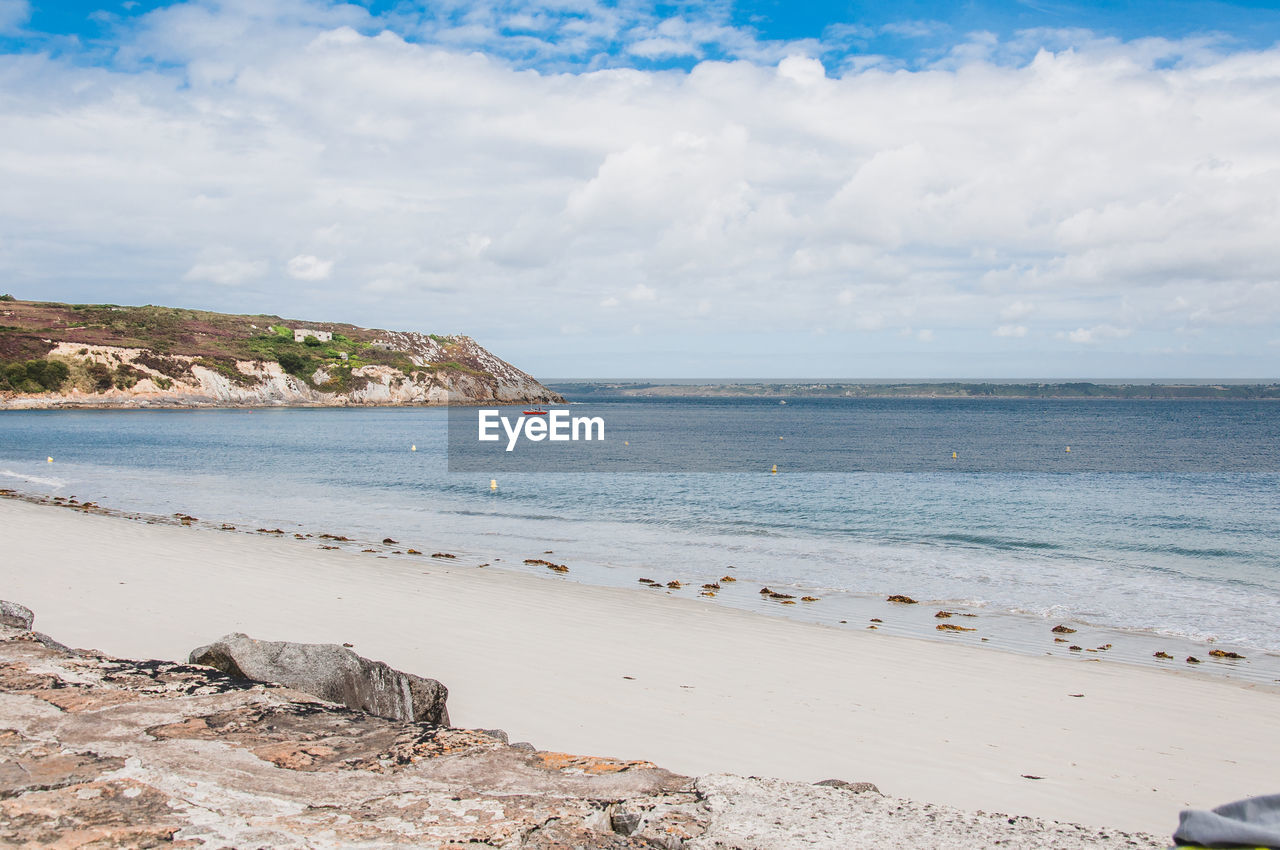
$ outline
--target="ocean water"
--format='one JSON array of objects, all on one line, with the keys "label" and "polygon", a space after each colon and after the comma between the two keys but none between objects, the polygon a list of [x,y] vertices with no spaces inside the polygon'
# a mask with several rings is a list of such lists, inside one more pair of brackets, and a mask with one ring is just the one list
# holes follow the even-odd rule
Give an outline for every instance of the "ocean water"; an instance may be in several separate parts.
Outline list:
[{"label": "ocean water", "polygon": [[[1249,656],[1250,677],[1280,678],[1280,407],[1271,402],[625,399],[570,406],[607,422],[605,446],[585,447],[575,462],[491,468],[481,458],[456,456],[460,423],[474,423],[474,412],[431,408],[0,412],[0,488],[96,501],[107,507],[165,516],[184,511],[210,522],[344,535],[359,549],[388,536],[425,552],[452,551],[460,568],[484,564],[543,572],[524,558],[545,558],[570,565],[569,576],[547,578],[637,588],[637,591],[698,597],[700,586],[729,573],[739,578],[706,604],[729,604],[851,628],[884,618],[886,630],[931,635],[937,607],[980,613],[979,634],[1017,650],[1058,653],[1047,626],[1068,620],[1087,638],[1117,644],[1114,655],[1148,661],[1153,647],[1203,655],[1206,642],[1239,649]],[[760,585],[821,601],[782,607],[756,593]],[[928,604],[885,616],[886,594],[904,593]],[[665,583],[676,578],[685,585],[674,591],[641,591],[640,575]]]}]

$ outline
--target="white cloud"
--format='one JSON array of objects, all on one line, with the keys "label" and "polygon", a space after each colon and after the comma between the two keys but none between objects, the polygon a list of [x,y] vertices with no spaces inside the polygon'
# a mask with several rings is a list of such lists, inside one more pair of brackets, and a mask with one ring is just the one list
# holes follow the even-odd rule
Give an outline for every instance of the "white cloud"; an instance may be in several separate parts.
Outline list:
[{"label": "white cloud", "polygon": [[184,280],[194,282],[206,282],[224,286],[237,286],[251,280],[262,277],[267,272],[267,262],[259,260],[248,261],[231,259],[218,262],[210,262],[198,263],[190,268],[183,276]]},{"label": "white cloud", "polygon": [[294,279],[305,281],[320,281],[330,278],[334,264],[333,260],[323,260],[311,255],[298,255],[289,260],[287,264],[287,272]]},{"label": "white cloud", "polygon": [[656,298],[656,290],[641,283],[637,283],[627,294],[628,298],[633,301],[654,301]]},{"label": "white cloud", "polygon": [[922,342],[932,342],[934,338],[934,332],[930,329],[921,329],[916,334],[917,339]]},{"label": "white cloud", "polygon": [[31,7],[28,0],[0,0],[0,34],[17,32],[30,19]]},{"label": "white cloud", "polygon": [[1101,341],[1119,339],[1127,337],[1133,332],[1128,328],[1119,328],[1108,325],[1098,325],[1091,328],[1080,328],[1067,332],[1058,334],[1058,338],[1064,338],[1073,343],[1080,344],[1095,344]]},{"label": "white cloud", "polygon": [[997,337],[1020,338],[1027,336],[1028,330],[1025,326],[1008,324],[998,326],[991,334]]},{"label": "white cloud", "polygon": [[1030,314],[1035,309],[1032,304],[1022,301],[1014,301],[1001,309],[999,314],[1001,319],[1010,320],[1014,320],[1022,318]]},{"label": "white cloud", "polygon": [[[971,339],[1025,336],[1027,315],[1080,343],[1121,338],[1106,331],[1140,327],[1152,346],[1173,345],[1177,327],[1204,328],[1197,349],[1271,353],[1255,330],[1280,324],[1280,111],[1257,108],[1280,97],[1280,50],[1217,52],[1203,42],[1120,42],[1078,33],[1033,33],[1006,44],[982,34],[924,71],[820,60],[804,44],[761,42],[712,11],[661,22],[625,4],[581,3],[573,16],[533,2],[498,8],[439,4],[417,18],[373,18],[359,6],[295,0],[177,3],[123,25],[117,66],[98,67],[71,53],[0,55],[1,274],[50,288],[91,264],[113,268],[121,281],[102,300],[164,303],[180,278],[192,303],[269,273],[258,257],[288,258],[303,245],[340,260],[295,256],[261,307],[279,312],[298,290],[337,300],[355,286],[368,321],[442,321],[490,338],[519,338],[529,326],[581,325],[604,339],[625,332],[634,318],[599,308],[648,303],[647,332],[679,334],[690,321],[713,333],[808,332],[821,324],[833,339],[909,326],[969,330]],[[562,58],[659,39],[686,55],[738,57],[675,72],[612,67],[626,58],[605,57],[596,71],[523,71],[502,57]],[[873,35],[852,27],[829,34],[847,40]],[[204,255],[207,244],[228,246],[224,255]]]}]

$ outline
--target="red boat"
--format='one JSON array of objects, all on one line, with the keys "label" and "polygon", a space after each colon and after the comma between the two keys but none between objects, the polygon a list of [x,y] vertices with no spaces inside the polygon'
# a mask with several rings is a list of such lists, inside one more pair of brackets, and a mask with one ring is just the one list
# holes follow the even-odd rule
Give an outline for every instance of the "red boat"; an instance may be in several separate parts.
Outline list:
[{"label": "red boat", "polygon": [[547,410],[534,407],[536,408],[523,410],[523,414],[531,416],[545,415],[549,414]]}]

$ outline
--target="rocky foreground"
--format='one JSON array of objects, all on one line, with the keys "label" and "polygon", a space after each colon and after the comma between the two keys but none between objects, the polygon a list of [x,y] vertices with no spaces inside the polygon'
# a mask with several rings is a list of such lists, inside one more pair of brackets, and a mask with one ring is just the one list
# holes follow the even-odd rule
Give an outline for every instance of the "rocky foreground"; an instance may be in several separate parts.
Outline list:
[{"label": "rocky foreground", "polygon": [[[325,701],[293,688],[246,680],[203,665],[117,659],[94,651],[72,650],[31,629],[30,617],[23,607],[4,603],[0,608],[0,845],[66,847],[249,847],[761,848],[1165,847],[1154,837],[989,813],[974,813],[883,796],[867,783],[826,782],[817,785],[723,775],[684,778],[646,762],[542,752],[529,744],[509,743],[501,731],[460,729],[421,720],[388,719]],[[196,651],[223,667],[244,662],[245,640],[278,664],[294,657],[322,658],[305,645],[267,644],[239,636]],[[424,689],[441,698],[430,704],[407,698],[411,715],[444,718],[445,689],[347,653],[338,665],[374,670],[376,681]],[[348,689],[341,699],[369,699]],[[336,659],[342,648],[318,647]],[[519,694],[512,694],[512,712],[519,711]]]}]

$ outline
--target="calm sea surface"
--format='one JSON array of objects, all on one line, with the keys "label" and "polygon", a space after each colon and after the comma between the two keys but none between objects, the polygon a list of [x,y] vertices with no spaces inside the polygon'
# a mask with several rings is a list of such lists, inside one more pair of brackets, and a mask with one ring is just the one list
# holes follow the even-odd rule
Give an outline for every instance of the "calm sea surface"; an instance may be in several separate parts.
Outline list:
[{"label": "calm sea surface", "polygon": [[[1044,624],[1051,619],[1273,653],[1280,651],[1280,405],[1251,402],[878,400],[678,400],[593,401],[570,409],[606,419],[609,451],[626,449],[641,474],[502,472],[496,493],[488,485],[497,472],[448,472],[448,413],[440,409],[307,409],[194,411],[12,411],[0,413],[0,487],[98,501],[107,507],[165,515],[180,511],[218,522],[349,535],[364,545],[388,536],[421,550],[457,552],[459,567],[484,563],[524,570],[521,561],[551,551],[572,569],[570,580],[636,587],[637,576],[685,581],[684,595],[730,571],[740,578],[736,600],[724,589],[716,601],[759,608],[758,583],[823,600],[773,612],[833,623],[857,615],[855,602],[900,592],[924,601]],[[690,460],[687,446],[708,445],[712,461]]]}]

